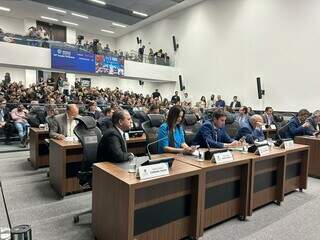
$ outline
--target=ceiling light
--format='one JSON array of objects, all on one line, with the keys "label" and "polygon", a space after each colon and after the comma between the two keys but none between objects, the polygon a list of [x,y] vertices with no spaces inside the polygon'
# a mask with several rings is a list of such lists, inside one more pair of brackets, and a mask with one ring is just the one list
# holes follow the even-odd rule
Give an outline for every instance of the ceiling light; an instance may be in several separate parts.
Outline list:
[{"label": "ceiling light", "polygon": [[63,23],[71,25],[78,26],[78,24],[76,23],[71,22],[67,21],[62,21]]},{"label": "ceiling light", "polygon": [[121,27],[124,28],[128,26],[122,24],[116,23],[113,22],[112,25],[115,26]]},{"label": "ceiling light", "polygon": [[106,5],[106,2],[98,0],[89,0],[89,1],[103,5]]},{"label": "ceiling light", "polygon": [[5,11],[11,11],[11,9],[9,8],[4,7],[0,6],[0,10]]},{"label": "ceiling light", "polygon": [[58,21],[58,19],[52,18],[51,17],[41,16],[42,19],[54,21]]},{"label": "ceiling light", "polygon": [[133,14],[145,17],[148,17],[148,14],[136,11],[132,11]]},{"label": "ceiling light", "polygon": [[51,7],[48,7],[48,11],[49,10],[57,12],[66,14],[66,11],[64,10],[59,9]]},{"label": "ceiling light", "polygon": [[88,19],[88,16],[83,15],[75,13],[72,12],[71,15],[76,16],[82,18]]},{"label": "ceiling light", "polygon": [[102,33],[103,32],[114,34],[114,32],[109,30],[101,29]]}]

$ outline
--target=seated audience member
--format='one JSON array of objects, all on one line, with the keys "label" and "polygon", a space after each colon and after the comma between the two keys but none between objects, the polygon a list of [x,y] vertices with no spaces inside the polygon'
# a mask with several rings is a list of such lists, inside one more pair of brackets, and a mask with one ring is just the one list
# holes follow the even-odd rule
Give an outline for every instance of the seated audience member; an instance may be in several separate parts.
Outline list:
[{"label": "seated audience member", "polygon": [[173,153],[179,153],[192,154],[196,150],[195,147],[189,147],[185,142],[185,138],[183,129],[181,125],[184,119],[185,112],[181,106],[176,105],[170,108],[168,115],[167,121],[161,125],[158,131],[158,140],[160,140],[158,143],[158,153],[162,153],[166,152]]},{"label": "seated audience member", "polygon": [[215,96],[216,95],[212,94],[209,101],[208,102],[208,108],[214,108],[215,106],[215,101],[216,103],[215,98]]},{"label": "seated audience member", "polygon": [[10,111],[8,107],[6,105],[7,102],[6,101],[4,98],[0,98],[0,128],[3,129],[5,137],[5,143],[6,145],[10,145],[11,144],[10,139],[14,131],[14,127],[12,123],[10,122],[11,120]]},{"label": "seated audience member", "polygon": [[132,120],[130,115],[127,110],[119,110],[114,113],[112,117],[113,127],[108,129],[104,134],[99,144],[98,149],[97,158],[99,162],[125,162],[129,160],[129,156],[133,154],[127,152],[127,147],[125,138],[124,133],[129,130],[132,124]]},{"label": "seated audience member", "polygon": [[148,110],[148,114],[159,114],[160,112],[160,106],[155,104],[152,104],[150,107],[149,112]]},{"label": "seated audience member", "polygon": [[176,104],[180,102],[180,97],[178,95],[178,91],[175,91],[175,95],[173,96],[172,96],[171,100],[171,104]]},{"label": "seated audience member", "polygon": [[248,123],[248,119],[249,119],[248,115],[248,111],[247,107],[243,106],[241,107],[240,107],[238,115],[236,117],[236,121],[239,123],[240,127],[240,128],[246,126]]},{"label": "seated audience member", "polygon": [[75,119],[79,114],[79,109],[76,104],[69,104],[66,109],[66,113],[59,114],[55,116],[50,128],[49,134],[50,138],[58,139],[62,140],[66,137],[70,137],[74,136],[74,132],[73,131],[77,123]]},{"label": "seated audience member", "polygon": [[88,108],[87,115],[92,117],[96,120],[98,120],[99,119],[101,115],[101,111],[98,111],[97,107],[97,103],[94,101],[90,101],[88,104]]},{"label": "seated audience member", "polygon": [[246,142],[250,144],[252,144],[256,141],[263,141],[265,138],[262,129],[263,120],[261,116],[259,115],[254,115],[249,118],[249,119],[246,126],[241,127],[238,131],[236,138],[238,140],[239,140],[244,137]]},{"label": "seated audience member", "polygon": [[25,107],[21,104],[19,104],[17,108],[14,108],[11,112],[11,118],[13,119],[14,123],[15,126],[18,131],[21,143],[21,147],[26,147],[26,143],[28,134],[28,129],[29,125],[27,120],[28,116],[28,110],[24,108]]},{"label": "seated audience member", "polygon": [[307,122],[310,124],[309,128],[312,133],[317,132],[319,132],[320,130],[319,123],[320,125],[320,110],[316,110],[306,121]]},{"label": "seated audience member", "polygon": [[255,113],[251,107],[247,107],[248,111],[248,115],[251,116],[255,115]]},{"label": "seated audience member", "polygon": [[185,92],[184,95],[182,102],[183,106],[190,107],[192,106],[192,102],[190,97],[189,96],[187,92]]},{"label": "seated audience member", "polygon": [[262,116],[263,120],[264,123],[269,126],[271,125],[275,125],[276,123],[273,115],[273,111],[272,107],[267,107],[266,106],[265,111]]},{"label": "seated audience member", "polygon": [[230,107],[233,109],[239,109],[241,106],[240,100],[239,102],[236,95],[235,97],[234,95],[233,100],[230,104]]},{"label": "seated audience member", "polygon": [[202,108],[206,108],[207,106],[207,102],[205,96],[202,96],[200,100],[200,102],[199,107]]},{"label": "seated audience member", "polygon": [[288,124],[286,135],[287,138],[292,138],[293,140],[295,136],[309,135],[313,135],[313,134],[309,127],[310,127],[310,123],[306,121],[307,119],[310,115],[309,111],[305,109],[301,109],[298,113],[298,115],[294,117],[291,118]]},{"label": "seated audience member", "polygon": [[226,101],[222,100],[221,95],[218,95],[217,98],[218,99],[215,104],[215,107],[220,108],[224,108],[225,106],[225,102]]},{"label": "seated audience member", "polygon": [[98,121],[98,124],[100,129],[103,135],[109,128],[113,127],[112,120],[112,118],[114,111],[112,108],[108,107],[103,110],[103,113]]},{"label": "seated audience member", "polygon": [[240,143],[236,141],[229,136],[225,130],[226,113],[221,109],[218,109],[213,112],[211,121],[207,121],[203,124],[198,132],[192,142],[193,145],[200,145],[201,148],[208,148],[208,146],[211,148],[215,148],[234,147],[239,145]]}]

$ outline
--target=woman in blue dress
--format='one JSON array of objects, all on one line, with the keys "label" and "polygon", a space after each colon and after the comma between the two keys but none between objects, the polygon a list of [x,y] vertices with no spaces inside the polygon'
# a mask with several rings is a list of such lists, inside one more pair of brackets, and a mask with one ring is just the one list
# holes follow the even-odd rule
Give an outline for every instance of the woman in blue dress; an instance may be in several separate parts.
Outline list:
[{"label": "woman in blue dress", "polygon": [[181,106],[176,105],[170,108],[168,115],[167,121],[163,123],[160,127],[158,131],[158,140],[160,140],[158,144],[158,153],[178,153],[191,154],[197,149],[194,147],[189,147],[186,143],[183,129],[181,125],[184,119],[185,112]]}]

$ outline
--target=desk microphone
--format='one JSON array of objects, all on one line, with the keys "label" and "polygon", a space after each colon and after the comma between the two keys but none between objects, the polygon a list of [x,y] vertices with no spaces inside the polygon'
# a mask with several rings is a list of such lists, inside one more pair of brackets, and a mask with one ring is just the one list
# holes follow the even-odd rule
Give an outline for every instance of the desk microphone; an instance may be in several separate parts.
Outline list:
[{"label": "desk microphone", "polygon": [[148,146],[145,148],[147,148],[147,152],[149,159],[150,160],[151,160],[151,156],[149,147],[152,145],[153,145],[163,140],[168,139],[168,136],[166,136],[162,138],[152,142],[146,145]]},{"label": "desk microphone", "polygon": [[207,160],[211,160],[213,155],[213,152],[211,152],[210,144],[208,142],[206,138],[205,141],[207,145],[208,150],[204,153],[204,159]]}]

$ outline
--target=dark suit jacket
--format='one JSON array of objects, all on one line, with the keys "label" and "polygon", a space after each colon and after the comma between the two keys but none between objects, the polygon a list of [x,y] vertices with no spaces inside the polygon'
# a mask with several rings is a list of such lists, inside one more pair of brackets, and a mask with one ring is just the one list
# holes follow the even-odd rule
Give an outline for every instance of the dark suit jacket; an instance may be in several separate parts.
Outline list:
[{"label": "dark suit jacket", "polygon": [[291,118],[288,124],[287,130],[286,133],[286,137],[294,139],[295,136],[310,135],[312,135],[312,131],[308,128],[306,128],[302,127],[303,124],[301,123],[297,117],[292,117],[294,118]]},{"label": "dark suit jacket", "polygon": [[6,106],[3,110],[3,117],[5,122],[8,122],[12,120],[11,117],[10,113],[10,109],[7,107]]},{"label": "dark suit jacket", "polygon": [[[262,115],[263,121],[265,124],[268,124],[268,119],[266,114],[264,114]],[[269,123],[269,125],[273,124],[276,125],[276,123],[273,115],[272,114],[271,123]]]},{"label": "dark suit jacket", "polygon": [[241,105],[240,101],[237,101],[235,105],[236,106],[233,106],[234,104],[233,100],[230,105],[231,108],[240,108],[241,106]]},{"label": "dark suit jacket", "polygon": [[118,130],[114,127],[112,127],[106,131],[101,140],[98,147],[97,158],[98,162],[113,162],[117,163],[124,162],[128,161],[129,155],[127,151],[126,143],[125,141]]},{"label": "dark suit jacket", "polygon": [[62,134],[65,136],[67,136],[67,117],[66,113],[62,113],[64,114],[59,114],[55,116],[54,117],[52,122],[50,125],[50,129],[49,134],[50,138],[56,138],[58,134]]},{"label": "dark suit jacket", "polygon": [[317,126],[318,124],[316,122],[314,117],[312,116],[308,118],[307,121],[308,122],[310,123],[310,127],[309,128],[310,132],[314,133],[315,132],[317,131]]},{"label": "dark suit jacket", "polygon": [[250,123],[249,121],[248,124],[245,126],[240,128],[238,131],[236,138],[236,140],[240,140],[243,137],[245,137],[246,142],[250,144],[253,144],[255,140],[262,141],[265,139],[262,129],[254,129]]},{"label": "dark suit jacket", "polygon": [[192,145],[200,145],[201,148],[207,148],[207,141],[209,145],[209,146],[215,148],[222,148],[224,147],[224,143],[230,143],[234,140],[226,133],[225,128],[218,129],[213,127],[212,123],[208,121],[206,121],[201,127],[192,142]]}]

